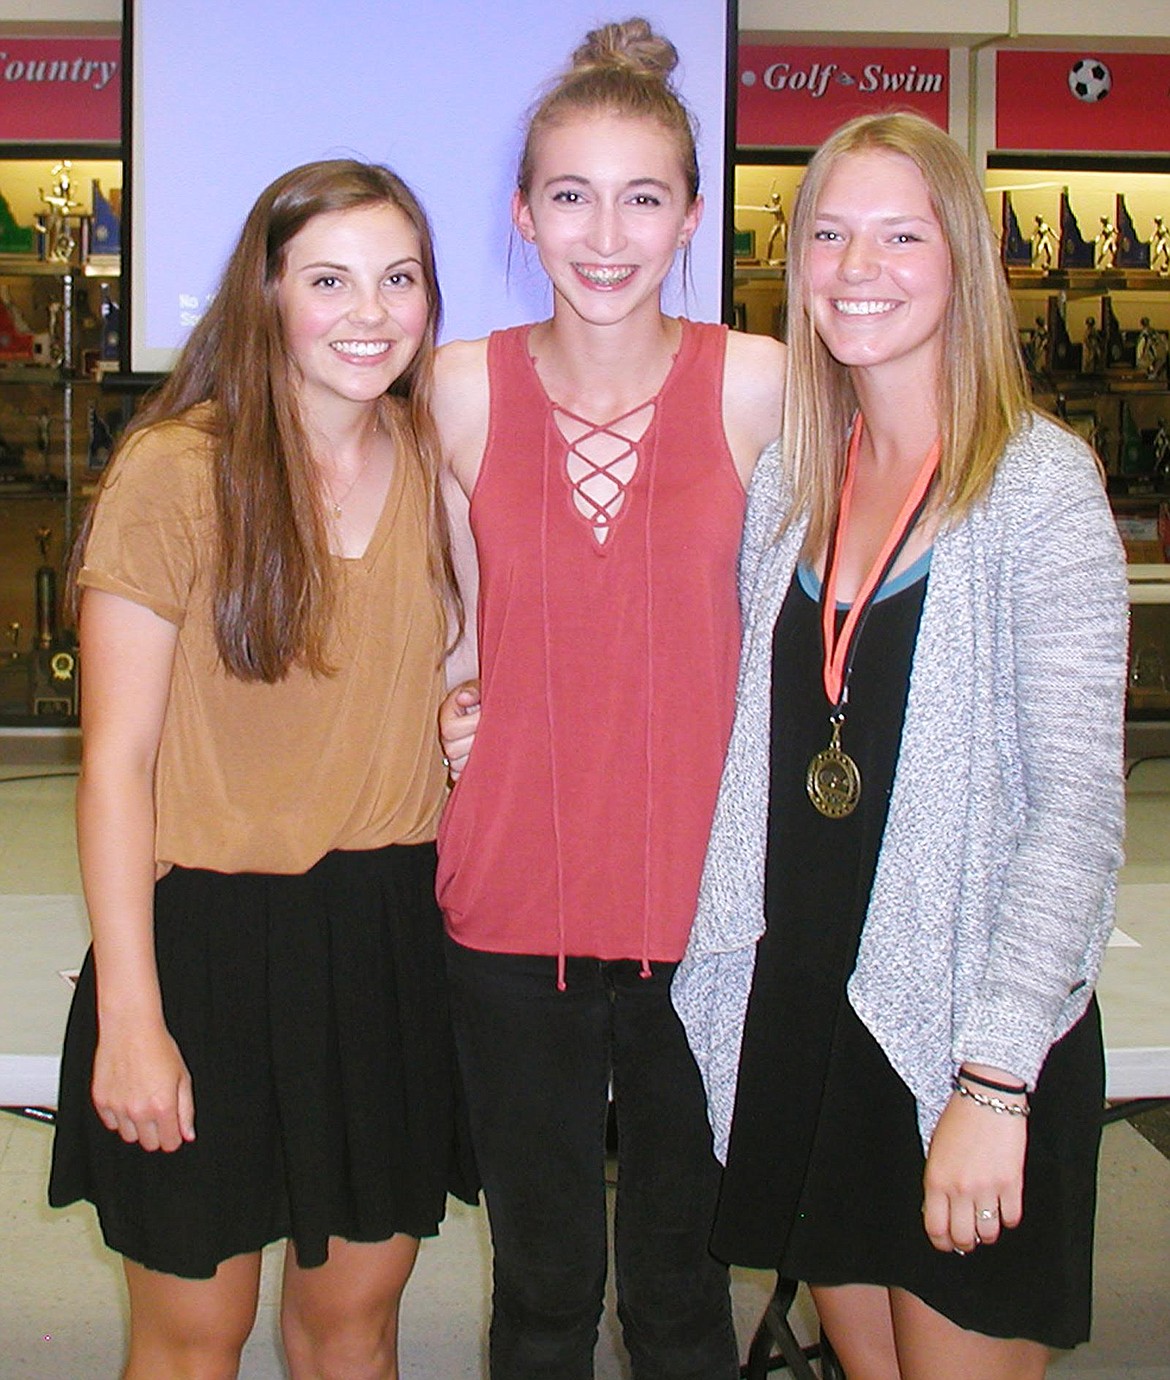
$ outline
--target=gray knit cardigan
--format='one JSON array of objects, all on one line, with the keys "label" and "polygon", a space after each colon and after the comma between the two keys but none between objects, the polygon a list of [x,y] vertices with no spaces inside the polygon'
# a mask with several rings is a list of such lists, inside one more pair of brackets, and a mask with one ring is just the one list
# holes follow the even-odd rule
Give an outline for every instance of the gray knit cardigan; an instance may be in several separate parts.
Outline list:
[{"label": "gray knit cardigan", "polygon": [[[967,517],[936,537],[912,667],[900,753],[849,1001],[916,1098],[925,1146],[950,1095],[952,1074],[964,1059],[1001,1067],[1033,1084],[1050,1046],[1076,1022],[1089,1001],[1112,923],[1124,825],[1123,719],[1128,611],[1126,574],[1117,532],[1091,456],[1079,439],[1036,414],[1005,449],[989,494]],[[739,572],[744,628],[736,711],[689,948],[674,980],[672,996],[705,1081],[717,1155],[725,1160],[756,942],[764,930],[763,899],[768,809],[772,634],[803,541],[803,523],[775,539],[785,507],[777,447],[763,453],[750,492]]]}]

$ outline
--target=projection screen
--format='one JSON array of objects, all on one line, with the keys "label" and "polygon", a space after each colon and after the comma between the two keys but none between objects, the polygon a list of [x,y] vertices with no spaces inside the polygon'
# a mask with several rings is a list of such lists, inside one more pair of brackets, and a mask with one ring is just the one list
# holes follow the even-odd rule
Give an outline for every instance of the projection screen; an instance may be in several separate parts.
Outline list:
[{"label": "projection screen", "polygon": [[[245,213],[263,186],[288,167],[322,157],[353,156],[389,163],[419,193],[434,223],[445,304],[444,338],[468,338],[549,312],[548,288],[530,249],[511,233],[509,211],[524,112],[591,26],[627,14],[588,0],[519,0],[499,6],[479,0],[312,0],[126,0],[129,65],[129,368],[136,373],[164,372],[210,296]],[[706,213],[692,252],[691,283],[671,282],[666,307],[702,319],[719,319],[722,299],[727,60],[730,7],[721,0],[660,0],[634,7],[677,44],[682,61],[676,78],[701,127],[700,158]]]}]

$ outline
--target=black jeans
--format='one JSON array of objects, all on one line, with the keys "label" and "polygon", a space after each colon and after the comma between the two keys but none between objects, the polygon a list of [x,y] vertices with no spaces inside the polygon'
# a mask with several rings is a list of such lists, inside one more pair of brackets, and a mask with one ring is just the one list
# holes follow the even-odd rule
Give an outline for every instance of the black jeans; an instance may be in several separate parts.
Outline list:
[{"label": "black jeans", "polygon": [[615,1253],[618,1310],[635,1380],[735,1380],[739,1360],[731,1316],[727,1271],[707,1251],[721,1171],[713,1155],[701,1080],[668,995],[674,965],[657,963],[644,979],[636,962],[568,958],[566,991],[558,991],[553,958],[482,953],[447,942],[456,1038],[491,1227],[494,1253],[490,1364],[491,1380],[590,1380],[606,1275],[605,1140],[610,1078],[619,1133]]}]

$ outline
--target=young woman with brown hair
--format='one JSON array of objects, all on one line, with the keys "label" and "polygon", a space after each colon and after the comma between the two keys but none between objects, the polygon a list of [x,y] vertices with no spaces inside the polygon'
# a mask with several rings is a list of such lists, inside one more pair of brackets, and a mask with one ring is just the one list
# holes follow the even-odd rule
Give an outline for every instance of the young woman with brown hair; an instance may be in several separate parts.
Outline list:
[{"label": "young woman with brown hair", "polygon": [[233,1377],[255,1314],[261,1247],[288,1237],[281,1323],[292,1376],[397,1377],[397,1309],[421,1236],[435,1233],[453,1171],[453,1064],[444,993],[441,923],[433,900],[434,834],[446,787],[434,729],[451,607],[445,519],[437,497],[437,448],[427,407],[439,298],[429,229],[421,207],[398,177],[378,166],[340,160],[304,165],[276,180],[253,206],[218,291],[161,392],[142,409],[108,469],[78,549],[84,750],[78,796],[79,853],[93,936],[67,1032],[50,1200],[93,1200],[108,1244],[124,1256],[130,1299],[129,1380]]}]

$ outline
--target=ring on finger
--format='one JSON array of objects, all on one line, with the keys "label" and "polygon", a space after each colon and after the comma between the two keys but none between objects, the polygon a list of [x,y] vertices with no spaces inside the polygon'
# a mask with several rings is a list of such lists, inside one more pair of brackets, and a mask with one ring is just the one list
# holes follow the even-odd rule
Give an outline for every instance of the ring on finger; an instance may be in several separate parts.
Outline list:
[{"label": "ring on finger", "polygon": [[990,1222],[996,1220],[1000,1216],[998,1208],[979,1208],[976,1212],[976,1217],[979,1222]]}]

